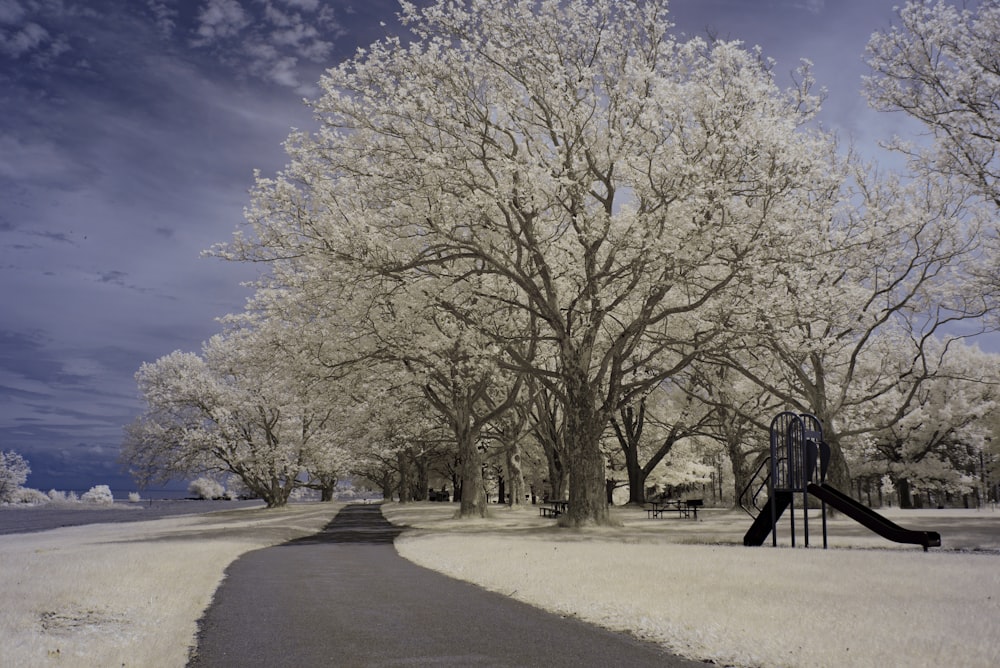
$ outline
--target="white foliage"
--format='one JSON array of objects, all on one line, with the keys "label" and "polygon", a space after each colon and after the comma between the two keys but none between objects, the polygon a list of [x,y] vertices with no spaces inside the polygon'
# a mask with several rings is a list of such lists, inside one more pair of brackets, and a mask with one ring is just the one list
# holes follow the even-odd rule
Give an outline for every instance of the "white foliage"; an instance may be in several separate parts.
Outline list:
[{"label": "white foliage", "polygon": [[0,451],[0,502],[12,500],[13,496],[26,480],[31,469],[27,461],[18,453],[11,451],[6,452]]},{"label": "white foliage", "polygon": [[80,502],[98,505],[112,505],[114,501],[113,495],[108,485],[98,485],[92,487],[86,492],[81,495]]},{"label": "white foliage", "polygon": [[879,109],[903,112],[921,122],[931,133],[934,142],[929,146],[914,146],[898,141],[896,147],[910,155],[917,171],[929,170],[963,178],[996,207],[1000,205],[1000,154],[997,150],[1000,143],[1000,69],[997,64],[997,45],[1000,38],[1000,2],[985,0],[970,8],[944,2],[918,2],[911,0],[899,10],[900,25],[873,34],[868,44],[868,62],[876,74],[866,78],[866,91],[872,105]]},{"label": "white foliage", "polygon": [[14,492],[9,501],[15,504],[40,505],[46,505],[52,500],[44,493],[35,489],[21,487]]},{"label": "white foliage", "polygon": [[221,483],[213,479],[205,477],[200,477],[190,482],[188,488],[188,492],[196,497],[196,498],[210,500],[222,498],[225,494],[225,488]]}]

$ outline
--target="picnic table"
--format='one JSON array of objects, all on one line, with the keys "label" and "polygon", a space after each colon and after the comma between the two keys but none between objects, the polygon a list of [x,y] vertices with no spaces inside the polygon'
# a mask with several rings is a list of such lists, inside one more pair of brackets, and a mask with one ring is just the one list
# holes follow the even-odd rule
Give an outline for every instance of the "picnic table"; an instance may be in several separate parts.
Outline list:
[{"label": "picnic table", "polygon": [[553,500],[544,502],[539,508],[540,516],[545,517],[557,517],[566,512],[568,509],[569,502],[565,500]]},{"label": "picnic table", "polygon": [[703,506],[703,499],[689,499],[685,500],[675,499],[659,499],[647,503],[648,507],[646,508],[647,518],[662,518],[666,516],[670,513],[677,513],[677,518],[692,518],[697,520],[697,516],[698,508]]}]

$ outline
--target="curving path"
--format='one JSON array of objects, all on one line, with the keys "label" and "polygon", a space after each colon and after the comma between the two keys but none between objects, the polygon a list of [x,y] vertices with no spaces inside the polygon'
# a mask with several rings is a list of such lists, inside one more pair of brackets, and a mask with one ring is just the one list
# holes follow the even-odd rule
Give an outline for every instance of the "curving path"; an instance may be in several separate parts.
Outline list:
[{"label": "curving path", "polygon": [[572,619],[560,617],[415,565],[397,555],[392,543],[402,530],[383,519],[379,505],[346,505],[323,531],[312,536],[246,554],[233,563],[201,621],[197,651],[188,666],[212,668],[259,666],[336,666],[340,668],[367,666],[539,666],[544,668],[602,666],[700,666],[704,664],[671,656],[655,646]]}]

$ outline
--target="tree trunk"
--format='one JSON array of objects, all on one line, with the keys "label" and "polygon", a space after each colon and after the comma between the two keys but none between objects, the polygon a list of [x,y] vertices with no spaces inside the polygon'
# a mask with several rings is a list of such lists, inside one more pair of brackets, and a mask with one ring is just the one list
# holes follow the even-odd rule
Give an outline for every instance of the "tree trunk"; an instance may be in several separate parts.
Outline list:
[{"label": "tree trunk", "polygon": [[524,505],[525,499],[525,484],[523,472],[521,465],[520,445],[515,441],[507,448],[506,455],[506,462],[507,476],[509,480],[510,488],[508,504],[512,507]]},{"label": "tree trunk", "polygon": [[391,501],[394,481],[394,476],[393,472],[389,467],[385,467],[382,472],[378,480],[378,484],[384,501]]},{"label": "tree trunk", "polygon": [[568,478],[566,468],[563,457],[558,450],[553,447],[546,447],[545,450],[547,458],[548,470],[548,479],[552,497],[554,499],[566,499],[569,493]]},{"label": "tree trunk", "polygon": [[575,368],[564,369],[566,384],[567,441],[569,478],[569,509],[560,519],[561,526],[580,527],[591,525],[607,525],[611,523],[605,496],[605,458],[600,449],[600,441],[605,423],[596,405],[594,390],[588,381],[586,367],[581,364]]},{"label": "tree trunk", "polygon": [[487,507],[484,490],[484,483],[482,471],[482,458],[478,448],[474,445],[462,454],[460,467],[461,475],[461,502],[456,517],[462,518],[487,516]]},{"label": "tree trunk", "polygon": [[467,406],[456,407],[452,425],[455,434],[460,462],[459,470],[461,479],[461,503],[456,518],[487,517],[487,506],[484,486],[482,454],[478,446],[478,430],[473,427],[471,407]]},{"label": "tree trunk", "polygon": [[428,495],[429,489],[429,466],[426,456],[413,457],[416,474],[413,486],[414,493],[413,498],[419,501],[427,501],[429,497]]},{"label": "tree trunk", "polygon": [[628,476],[629,496],[629,504],[643,505],[646,501],[645,497],[646,489],[646,483],[648,476],[643,466],[640,465],[638,458],[638,448],[631,448],[625,452],[626,471]]},{"label": "tree trunk", "polygon": [[407,452],[400,450],[397,456],[399,473],[398,490],[399,503],[407,503],[410,499],[410,493],[412,489],[412,476],[410,458]]},{"label": "tree trunk", "polygon": [[913,509],[914,505],[913,500],[911,486],[907,478],[900,478],[895,483],[899,498],[900,509]]},{"label": "tree trunk", "polygon": [[830,462],[826,479],[833,487],[846,492],[851,491],[851,480],[850,471],[841,445],[839,436],[831,425],[832,420],[820,420],[824,430],[823,437],[830,449]]}]

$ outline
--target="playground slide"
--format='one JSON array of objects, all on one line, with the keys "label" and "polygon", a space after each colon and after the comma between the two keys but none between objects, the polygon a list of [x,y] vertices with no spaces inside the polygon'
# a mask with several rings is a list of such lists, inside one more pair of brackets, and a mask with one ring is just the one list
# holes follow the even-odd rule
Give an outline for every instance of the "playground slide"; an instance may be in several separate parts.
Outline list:
[{"label": "playground slide", "polygon": [[[767,502],[756,518],[744,537],[744,546],[761,546],[769,535],[771,530],[771,508],[772,500],[770,497]],[[792,500],[792,494],[788,492],[775,492],[775,498],[777,499],[776,508],[776,517],[780,517]]]},{"label": "playground slide", "polygon": [[[940,533],[935,532],[908,530],[897,525],[873,510],[863,505],[829,485],[810,483],[808,487],[808,492],[886,539],[896,542],[921,545],[926,552],[928,547],[937,547],[941,545]],[[766,530],[770,530],[770,518]]]}]

